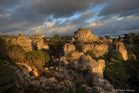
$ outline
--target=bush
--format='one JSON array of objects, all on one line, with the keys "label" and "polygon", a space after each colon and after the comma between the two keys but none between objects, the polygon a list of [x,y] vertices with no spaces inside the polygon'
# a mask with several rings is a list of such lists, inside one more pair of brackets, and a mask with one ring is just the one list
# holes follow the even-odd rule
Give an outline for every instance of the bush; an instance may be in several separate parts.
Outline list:
[{"label": "bush", "polygon": [[67,60],[70,62],[74,61],[73,60],[72,52],[67,55]]},{"label": "bush", "polygon": [[25,52],[22,46],[21,46],[17,44],[16,45],[12,45],[8,47],[8,54],[12,61],[17,62],[25,62]]},{"label": "bush", "polygon": [[1,57],[7,54],[6,46],[6,42],[0,37],[0,53]]},{"label": "bush", "polygon": [[32,50],[34,51],[30,51],[26,53],[26,59],[30,65],[35,67],[36,69],[41,70],[43,69],[43,67],[47,61],[48,62],[50,59],[50,58],[48,54],[40,50]]},{"label": "bush", "polygon": [[115,84],[114,85],[118,83],[119,84],[123,84],[127,82],[129,77],[129,75],[127,73],[126,62],[125,64],[122,60],[122,55],[119,53],[115,53],[117,54],[113,55],[109,62],[106,61],[106,67],[104,73],[105,78],[109,80],[111,82],[113,83],[111,84]]},{"label": "bush", "polygon": [[9,67],[9,66],[4,65],[4,64],[0,58],[0,93],[9,93],[6,91],[13,87],[13,85],[11,81],[13,75],[15,70],[14,69]]},{"label": "bush", "polygon": [[92,57],[92,59],[95,59],[96,61],[96,55],[92,52],[94,51],[89,50],[84,54],[87,55],[88,55]]}]

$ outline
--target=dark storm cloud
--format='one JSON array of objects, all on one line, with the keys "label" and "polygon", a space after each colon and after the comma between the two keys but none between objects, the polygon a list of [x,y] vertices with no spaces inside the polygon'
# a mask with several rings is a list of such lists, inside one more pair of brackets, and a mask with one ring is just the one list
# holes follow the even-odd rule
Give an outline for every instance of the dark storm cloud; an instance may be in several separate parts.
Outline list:
[{"label": "dark storm cloud", "polygon": [[[32,0],[23,0],[25,1],[17,0],[0,0],[0,28],[1,28],[0,32],[4,33],[8,32],[17,31],[24,31],[30,29],[31,27],[35,27],[41,25],[43,25],[44,22],[49,22],[53,21],[54,18],[67,17],[67,16],[69,17],[73,15],[74,13],[83,11],[84,10],[88,8],[91,4],[95,3],[99,3],[102,1],[100,0],[64,0]],[[1,16],[2,14],[2,18]],[[53,17],[50,17],[51,16]]]},{"label": "dark storm cloud", "polygon": [[139,0],[110,0],[112,1],[108,0],[110,1],[106,3],[108,4],[102,9],[102,12],[101,10],[99,15],[101,16],[105,15],[103,16],[107,15],[110,15],[119,14],[119,16],[129,16],[139,14],[138,11],[139,13]]},{"label": "dark storm cloud", "polygon": [[20,3],[21,0],[0,0],[0,7],[10,7],[15,5],[19,3]]},{"label": "dark storm cloud", "polygon": [[36,0],[36,1],[32,7],[36,9],[38,13],[38,14],[47,15],[53,15],[54,18],[63,17],[67,17],[71,16],[77,12],[80,12],[90,7],[91,4],[95,3],[99,3],[102,1],[100,0],[56,0],[58,1],[54,0]]}]

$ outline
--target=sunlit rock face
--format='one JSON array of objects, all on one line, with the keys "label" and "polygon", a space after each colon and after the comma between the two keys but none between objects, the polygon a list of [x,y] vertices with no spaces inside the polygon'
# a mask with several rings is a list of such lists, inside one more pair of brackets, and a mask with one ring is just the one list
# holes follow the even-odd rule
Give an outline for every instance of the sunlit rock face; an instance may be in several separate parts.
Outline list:
[{"label": "sunlit rock face", "polygon": [[123,43],[124,42],[116,42],[116,51],[120,52],[122,54],[123,60],[127,60],[128,58],[128,54],[126,49]]},{"label": "sunlit rock face", "polygon": [[22,34],[19,34],[19,38],[18,36],[16,43],[17,41],[17,44],[21,45],[25,51],[31,51],[32,49],[31,39],[27,37]]},{"label": "sunlit rock face", "polygon": [[95,55],[97,56],[101,56],[107,53],[108,53],[109,47],[109,45],[105,43],[100,44],[94,43],[88,43],[90,44],[84,43],[80,43],[79,46],[82,52],[83,50],[84,54],[86,52],[89,50],[92,50]]},{"label": "sunlit rock face", "polygon": [[93,34],[92,34],[91,30],[82,28],[80,28],[74,33],[75,35],[74,36],[76,40],[76,41],[83,42],[94,42],[98,40],[99,38]]},{"label": "sunlit rock face", "polygon": [[37,34],[33,35],[30,37],[32,41],[33,48],[38,49],[49,49],[49,47],[46,43],[45,45],[43,39],[42,35],[35,35]]},{"label": "sunlit rock face", "polygon": [[84,53],[88,51],[89,50],[93,51],[93,52],[97,57],[100,56],[101,56],[108,53],[109,48],[109,44],[107,44],[113,41],[111,40],[106,40],[108,39],[105,40],[101,39],[101,40],[96,36],[93,34],[92,34],[91,30],[82,28],[79,28],[75,33],[74,37],[75,37],[76,46],[80,49],[78,50],[80,50]]},{"label": "sunlit rock face", "polygon": [[79,60],[80,58],[83,54],[83,52],[72,52],[72,55],[71,53],[73,60]]},{"label": "sunlit rock face", "polygon": [[105,66],[105,61],[104,60],[100,60],[96,61],[95,60],[90,57],[92,56],[87,56],[83,55],[83,57],[82,55],[80,60],[82,68],[86,69],[90,69],[94,75],[94,77],[99,78],[103,78],[103,73]]},{"label": "sunlit rock face", "polygon": [[64,55],[66,55],[71,52],[74,51],[75,51],[76,47],[75,49],[75,45],[68,43],[66,43],[63,47]]}]

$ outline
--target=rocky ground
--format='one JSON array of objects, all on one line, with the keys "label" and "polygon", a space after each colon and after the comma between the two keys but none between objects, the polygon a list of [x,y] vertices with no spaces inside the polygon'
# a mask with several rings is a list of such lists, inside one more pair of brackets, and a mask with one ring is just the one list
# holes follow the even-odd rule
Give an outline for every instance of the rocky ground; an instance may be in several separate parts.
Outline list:
[{"label": "rocky ground", "polygon": [[[139,39],[139,36],[134,34],[129,35],[125,35],[124,39],[120,37],[118,39],[104,38],[100,38],[94,35],[89,29],[80,28],[75,32],[74,39],[74,40],[69,43],[65,43],[62,50],[60,50],[62,54],[56,58],[57,57],[53,56],[51,62],[49,66],[45,66],[43,70],[43,72],[40,76],[37,70],[26,63],[16,63],[16,65],[11,64],[8,60],[3,60],[4,64],[10,68],[14,69],[14,73],[12,76],[11,81],[14,87],[15,90],[16,88],[17,93],[117,93],[117,92],[108,80],[104,79],[103,75],[106,65],[105,59],[101,58],[101,57],[107,54],[111,56],[115,54],[116,52],[120,52],[124,61],[129,60],[128,56],[127,49],[133,49],[133,47],[135,47],[130,44],[126,44],[123,42],[131,42],[129,41],[124,41],[128,38],[132,39],[131,41],[137,42],[134,40]],[[34,49],[42,49],[49,50],[49,52],[53,52],[50,50],[48,45],[43,42],[42,36],[38,35],[35,35],[30,38],[28,38],[21,34],[16,40],[15,38],[15,42],[17,40],[20,45],[24,42],[21,38],[26,38],[26,42],[23,45],[23,49],[25,46],[26,51]],[[93,51],[95,57],[93,58],[89,55],[86,54],[87,51]],[[134,39],[129,37],[134,36]],[[8,91],[8,93],[13,93],[9,91]]]}]

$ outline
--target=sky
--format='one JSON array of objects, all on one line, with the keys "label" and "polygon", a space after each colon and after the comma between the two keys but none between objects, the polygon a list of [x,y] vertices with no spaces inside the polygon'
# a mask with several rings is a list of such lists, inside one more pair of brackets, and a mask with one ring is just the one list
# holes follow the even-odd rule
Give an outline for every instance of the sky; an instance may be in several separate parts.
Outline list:
[{"label": "sky", "polygon": [[21,33],[25,35],[30,36],[33,34],[40,34],[44,35],[48,37],[54,36],[55,34],[64,35],[73,35],[75,31],[79,30],[78,29],[78,28],[83,27],[89,29],[91,29],[92,33],[99,36],[103,36],[108,35],[112,37],[123,36],[124,34],[131,33],[139,33],[139,0],[0,0],[0,35],[18,35]]}]

